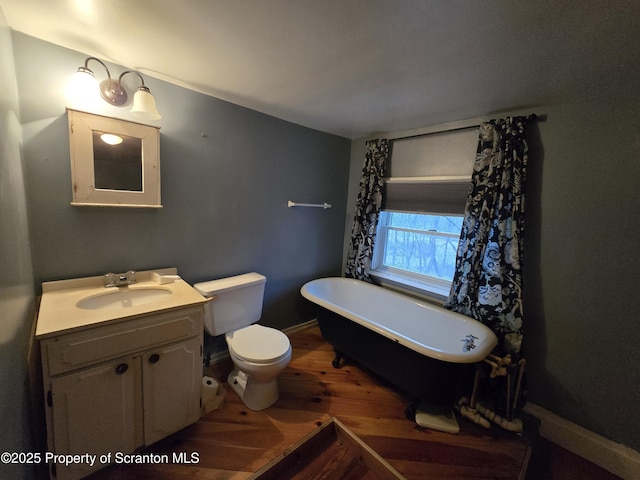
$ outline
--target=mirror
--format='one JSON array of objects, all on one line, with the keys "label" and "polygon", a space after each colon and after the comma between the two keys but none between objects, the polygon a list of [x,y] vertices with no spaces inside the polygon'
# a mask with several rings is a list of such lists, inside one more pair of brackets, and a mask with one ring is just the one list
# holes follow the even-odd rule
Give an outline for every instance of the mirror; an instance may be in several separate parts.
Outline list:
[{"label": "mirror", "polygon": [[72,205],[90,206],[160,207],[159,127],[151,126],[67,109],[69,129],[73,199]]},{"label": "mirror", "polygon": [[123,135],[117,135],[109,132],[93,131],[94,176],[95,180],[95,189],[132,191],[141,192],[143,187],[142,178],[142,139]]}]

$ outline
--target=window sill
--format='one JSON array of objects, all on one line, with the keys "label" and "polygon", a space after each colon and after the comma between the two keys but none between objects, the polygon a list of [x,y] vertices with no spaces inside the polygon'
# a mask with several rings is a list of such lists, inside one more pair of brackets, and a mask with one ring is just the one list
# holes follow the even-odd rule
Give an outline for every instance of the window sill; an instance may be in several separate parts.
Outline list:
[{"label": "window sill", "polygon": [[449,294],[450,287],[431,283],[412,280],[403,276],[383,271],[369,271],[371,277],[382,286],[390,288],[400,292],[414,296],[442,306],[447,299]]}]

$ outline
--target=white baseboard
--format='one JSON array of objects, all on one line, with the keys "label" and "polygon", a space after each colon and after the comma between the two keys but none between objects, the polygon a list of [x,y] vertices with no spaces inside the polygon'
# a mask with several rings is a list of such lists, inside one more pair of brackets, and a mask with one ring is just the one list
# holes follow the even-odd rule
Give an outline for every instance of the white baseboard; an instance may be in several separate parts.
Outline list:
[{"label": "white baseboard", "polygon": [[612,441],[559,416],[541,407],[531,403],[527,403],[523,411],[541,420],[540,435],[548,440],[618,476],[626,480],[640,479],[640,453],[626,446]]},{"label": "white baseboard", "polygon": [[225,349],[224,351],[220,351],[212,354],[210,355],[209,359],[208,359],[211,365],[214,365],[230,358],[229,352]]},{"label": "white baseboard", "polygon": [[286,334],[290,335],[294,334],[317,325],[317,321],[318,320],[314,319],[304,323],[295,325],[287,328],[282,331]]}]

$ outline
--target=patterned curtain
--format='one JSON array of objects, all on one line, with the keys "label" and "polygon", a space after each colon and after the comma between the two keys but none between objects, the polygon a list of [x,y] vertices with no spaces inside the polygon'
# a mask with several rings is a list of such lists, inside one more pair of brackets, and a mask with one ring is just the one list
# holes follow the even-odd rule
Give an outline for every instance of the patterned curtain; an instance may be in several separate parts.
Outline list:
[{"label": "patterned curtain", "polygon": [[379,214],[382,203],[382,190],[385,164],[389,153],[388,141],[384,139],[377,139],[366,142],[367,149],[360,182],[355,214],[345,272],[344,276],[370,282],[369,269],[373,253],[373,248]]},{"label": "patterned curtain", "polygon": [[525,136],[525,126],[532,117],[510,117],[500,120],[492,120],[480,126],[479,141],[457,254],[456,269],[449,296],[445,307],[476,319],[488,326],[496,333],[502,352],[518,356],[521,351],[523,310],[522,301],[522,263],[524,228],[524,189],[528,156],[528,148]]}]

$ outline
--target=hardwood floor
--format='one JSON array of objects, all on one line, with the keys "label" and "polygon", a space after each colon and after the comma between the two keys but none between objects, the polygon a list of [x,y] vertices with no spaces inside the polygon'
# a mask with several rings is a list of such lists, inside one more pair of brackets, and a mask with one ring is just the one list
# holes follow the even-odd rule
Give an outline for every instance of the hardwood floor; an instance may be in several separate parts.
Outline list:
[{"label": "hardwood floor", "polygon": [[[262,412],[248,410],[224,382],[227,394],[221,407],[205,416],[198,422],[157,443],[142,453],[168,454],[169,461],[161,464],[115,465],[96,473],[91,479],[200,479],[213,480],[244,479],[331,417],[335,417],[408,479],[524,479],[532,445],[527,438],[506,432],[496,427],[486,430],[459,418],[461,432],[456,435],[418,428],[416,424],[406,418],[404,412],[410,399],[357,365],[348,363],[340,369],[332,368],[333,350],[323,339],[315,326],[290,336],[293,349],[293,360],[279,378],[280,398],[274,406]],[[216,365],[216,377],[224,381],[231,364]],[[174,461],[173,454],[198,459],[192,464]]]}]

